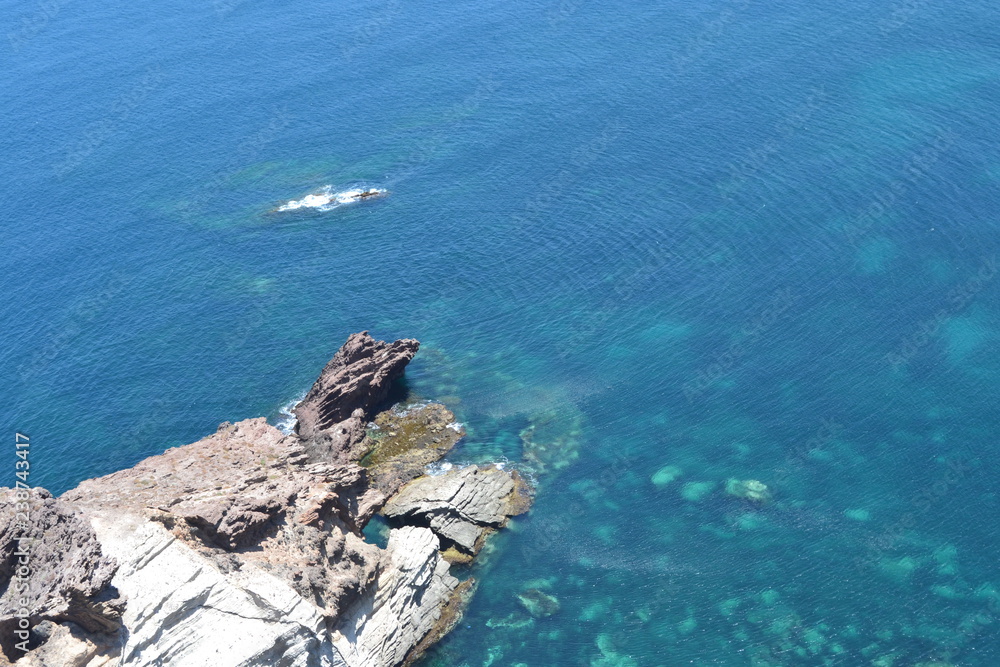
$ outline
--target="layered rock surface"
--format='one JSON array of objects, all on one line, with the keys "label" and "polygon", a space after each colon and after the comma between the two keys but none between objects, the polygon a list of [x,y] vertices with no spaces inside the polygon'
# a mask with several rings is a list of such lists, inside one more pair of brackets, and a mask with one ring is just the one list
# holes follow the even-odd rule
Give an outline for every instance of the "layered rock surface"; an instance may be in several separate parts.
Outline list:
[{"label": "layered rock surface", "polygon": [[[32,628],[28,654],[6,643],[0,646],[5,657],[27,667],[253,666],[374,667],[409,664],[456,623],[476,583],[454,577],[442,552],[442,541],[476,548],[486,530],[501,527],[514,507],[526,508],[523,483],[516,475],[495,469],[476,469],[440,478],[421,477],[427,463],[443,456],[465,433],[443,405],[428,404],[374,413],[417,349],[417,341],[380,342],[363,333],[350,336],[295,412],[300,420],[296,434],[284,434],[260,418],[222,424],[214,435],[142,461],[132,468],[86,482],[56,499],[41,491],[32,491],[33,550],[29,615]],[[1,490],[0,549],[0,628],[13,628],[19,612],[12,577],[20,526],[13,525],[13,490]],[[388,499],[397,510],[386,550],[366,542],[360,531]],[[376,428],[366,429],[367,420],[374,415]],[[391,498],[407,483],[400,500]]]},{"label": "layered rock surface", "polygon": [[301,437],[308,439],[330,429],[354,416],[355,411],[360,410],[362,416],[368,416],[372,409],[386,399],[392,382],[401,376],[419,348],[419,342],[413,339],[403,339],[390,343],[375,340],[366,332],[352,334],[328,364],[305,397],[293,410],[298,420],[296,431]]},{"label": "layered rock surface", "polygon": [[439,475],[421,477],[409,483],[385,505],[382,511],[384,515],[396,521],[426,525],[444,540],[468,554],[478,553],[487,534],[505,525],[509,517],[526,511],[530,502],[527,485],[516,472],[510,473],[493,466],[469,466]]}]

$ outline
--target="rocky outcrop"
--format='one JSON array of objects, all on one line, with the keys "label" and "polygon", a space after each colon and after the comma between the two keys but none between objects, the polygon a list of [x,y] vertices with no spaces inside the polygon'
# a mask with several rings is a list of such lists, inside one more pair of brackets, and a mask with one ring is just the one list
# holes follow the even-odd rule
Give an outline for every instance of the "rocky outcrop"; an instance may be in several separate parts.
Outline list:
[{"label": "rocky outcrop", "polygon": [[352,665],[407,665],[418,657],[422,649],[445,634],[454,625],[464,604],[453,605],[453,601],[467,595],[473,581],[461,582],[449,573],[449,565],[439,554],[440,544],[437,537],[427,528],[404,527],[391,531],[387,549],[388,565],[379,576],[377,583],[352,611],[340,627],[341,636],[335,643]]},{"label": "rocky outcrop", "polygon": [[39,636],[30,637],[18,625],[19,617],[27,618],[32,629],[45,621],[71,623],[86,634],[114,634],[119,630],[123,602],[110,583],[117,567],[115,561],[107,557],[88,521],[68,502],[53,497],[43,489],[16,491],[6,489],[0,502],[0,583],[4,586],[0,598],[0,647],[7,656],[16,653],[15,644],[25,641],[38,642]]},{"label": "rocky outcrop", "polygon": [[159,525],[207,559],[223,573],[253,564],[285,582],[327,616],[337,616],[343,605],[375,577],[380,556],[375,546],[364,543],[357,533],[384,499],[377,490],[367,488],[365,469],[353,464],[308,464],[301,443],[258,418],[233,424],[223,423],[215,434],[192,444],[146,459],[132,468],[83,483],[62,497],[104,525],[118,524],[122,516],[140,517]]},{"label": "rocky outcrop", "polygon": [[298,420],[296,431],[301,438],[310,439],[355,416],[356,411],[361,410],[360,417],[368,416],[375,407],[386,399],[392,382],[402,376],[405,367],[413,358],[419,347],[419,342],[412,339],[398,340],[391,344],[373,339],[366,331],[350,336],[334,357],[326,366],[309,392],[293,411]]},{"label": "rocky outcrop", "polygon": [[364,448],[368,453],[363,462],[371,473],[372,485],[388,497],[394,494],[406,483],[424,474],[427,465],[444,457],[466,434],[464,427],[456,422],[454,414],[443,405],[431,403],[401,408],[397,407],[379,414],[373,422],[374,428],[365,443]]},{"label": "rocky outcrop", "polygon": [[487,534],[505,525],[509,517],[526,511],[530,503],[528,486],[516,472],[508,472],[493,466],[469,466],[439,475],[422,477],[408,484],[386,504],[382,511],[385,516],[395,521],[427,526],[445,542],[468,554],[478,553]]},{"label": "rocky outcrop", "polygon": [[[30,493],[36,544],[32,556],[31,639],[28,654],[4,643],[0,650],[23,667],[147,667],[173,665],[185,667],[392,667],[409,664],[454,626],[475,586],[473,579],[459,580],[451,572],[441,547],[471,543],[474,553],[487,530],[501,526],[527,496],[518,476],[494,469],[477,469],[421,487],[425,466],[448,452],[465,433],[443,405],[423,404],[371,414],[417,349],[416,341],[380,342],[358,333],[337,353],[297,411],[303,421],[295,434],[284,434],[261,418],[223,424],[209,437],[144,460],[130,469],[85,482],[57,499],[40,490]],[[18,530],[12,490],[0,490],[7,505],[0,520],[0,628],[12,628],[18,615],[14,576]],[[361,530],[388,499],[399,509],[385,550],[364,540]],[[399,502],[390,498],[407,482],[416,486]]]}]

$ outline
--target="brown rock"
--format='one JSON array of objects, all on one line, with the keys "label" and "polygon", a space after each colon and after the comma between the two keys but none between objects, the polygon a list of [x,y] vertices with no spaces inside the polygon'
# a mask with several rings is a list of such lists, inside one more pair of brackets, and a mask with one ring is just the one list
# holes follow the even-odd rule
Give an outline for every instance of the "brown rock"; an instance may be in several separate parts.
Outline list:
[{"label": "brown rock", "polygon": [[411,339],[398,340],[391,344],[373,339],[366,331],[351,335],[322,372],[304,399],[293,410],[298,420],[296,431],[303,439],[311,439],[352,417],[356,410],[361,410],[364,416],[370,416],[374,408],[386,399],[392,382],[403,374],[405,367],[420,348],[418,341]]},{"label": "brown rock", "polygon": [[84,482],[61,497],[92,516],[129,514],[149,517],[166,526],[226,572],[252,563],[285,580],[305,598],[313,601],[333,618],[344,603],[362,590],[375,576],[380,558],[378,547],[367,544],[357,534],[383,500],[381,495],[368,489],[367,471],[352,463],[307,464],[298,437],[285,435],[259,417],[234,424],[224,423],[216,433],[199,441],[141,461],[132,468]]}]

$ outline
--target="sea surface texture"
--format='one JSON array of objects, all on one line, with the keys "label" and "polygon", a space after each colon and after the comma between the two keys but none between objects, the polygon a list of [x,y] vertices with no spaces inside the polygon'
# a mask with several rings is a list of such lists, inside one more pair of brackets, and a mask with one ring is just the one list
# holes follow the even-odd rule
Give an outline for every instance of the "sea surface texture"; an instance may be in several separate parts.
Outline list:
[{"label": "sea surface texture", "polygon": [[[406,380],[411,396],[444,400],[470,431],[454,462],[511,461],[537,480],[535,509],[497,539],[476,572],[482,584],[462,624],[424,659],[423,666],[932,665],[994,667],[1000,663],[1000,355],[1000,11],[987,0],[604,2],[377,1],[363,4],[245,0],[2,2],[2,275],[4,314],[0,345],[8,486],[14,485],[14,431],[31,436],[31,482],[57,493],[213,431],[219,422],[266,414],[277,422],[351,332],[367,329],[380,338],[416,337],[424,344]],[[516,595],[534,588],[526,597],[545,607],[531,617]],[[362,202],[348,191],[387,190]]]}]

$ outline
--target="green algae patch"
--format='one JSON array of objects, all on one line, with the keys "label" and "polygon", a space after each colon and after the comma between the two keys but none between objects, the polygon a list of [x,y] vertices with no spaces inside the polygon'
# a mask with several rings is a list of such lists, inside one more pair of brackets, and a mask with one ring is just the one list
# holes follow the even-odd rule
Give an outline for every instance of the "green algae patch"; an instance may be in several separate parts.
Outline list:
[{"label": "green algae patch", "polygon": [[455,565],[468,565],[473,562],[474,556],[463,552],[459,550],[453,545],[441,552],[442,558],[449,563]]},{"label": "green algae patch", "polygon": [[400,410],[395,409],[383,411],[376,416],[373,427],[368,432],[371,450],[361,461],[361,465],[373,468],[415,452],[426,452],[427,457],[434,456],[432,460],[438,460],[451,449],[464,434],[464,429],[454,424],[454,415],[442,404],[429,404]]},{"label": "green algae patch", "polygon": [[449,452],[465,434],[464,428],[455,422],[455,415],[443,405],[434,403],[387,410],[377,415],[365,438],[364,445],[368,452],[360,461],[361,465],[368,468],[373,480],[373,486],[392,496],[402,485],[424,474],[427,465],[439,460]]}]

